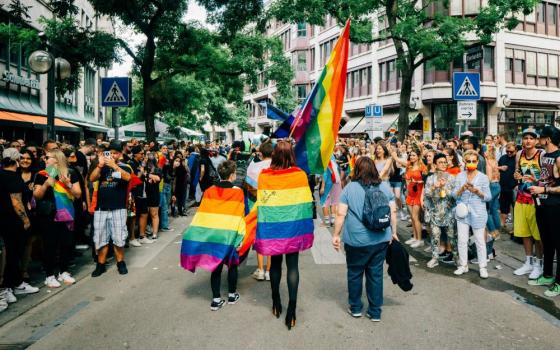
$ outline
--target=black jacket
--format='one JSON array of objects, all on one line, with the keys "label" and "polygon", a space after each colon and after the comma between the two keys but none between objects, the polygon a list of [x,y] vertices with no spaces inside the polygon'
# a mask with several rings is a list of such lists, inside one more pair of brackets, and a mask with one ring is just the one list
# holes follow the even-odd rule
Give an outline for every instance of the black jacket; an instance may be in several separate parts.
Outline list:
[{"label": "black jacket", "polygon": [[386,255],[386,261],[388,265],[388,273],[390,276],[393,283],[398,285],[404,291],[410,291],[413,286],[410,281],[412,277],[409,265],[409,255],[400,242],[394,240],[388,247]]}]

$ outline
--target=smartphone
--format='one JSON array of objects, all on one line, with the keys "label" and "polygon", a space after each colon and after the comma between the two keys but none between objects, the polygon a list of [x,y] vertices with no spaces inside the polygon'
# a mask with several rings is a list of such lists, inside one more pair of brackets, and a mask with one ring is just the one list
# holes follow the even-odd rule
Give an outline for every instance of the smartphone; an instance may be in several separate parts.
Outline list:
[{"label": "smartphone", "polygon": [[111,154],[110,151],[105,151],[103,152],[104,156],[104,157],[109,158],[110,158]]}]

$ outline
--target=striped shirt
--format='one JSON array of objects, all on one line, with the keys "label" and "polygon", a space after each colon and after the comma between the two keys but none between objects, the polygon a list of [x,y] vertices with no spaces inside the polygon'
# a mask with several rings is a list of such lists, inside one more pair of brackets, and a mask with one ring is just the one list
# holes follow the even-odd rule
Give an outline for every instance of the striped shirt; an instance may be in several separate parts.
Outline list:
[{"label": "striped shirt", "polygon": [[459,197],[458,192],[463,185],[467,182],[467,172],[463,171],[455,178],[455,186],[453,192],[453,196],[457,199],[457,203],[465,203],[469,209],[469,213],[466,217],[461,219],[456,217],[457,221],[468,225],[475,229],[483,228],[486,226],[488,215],[485,202],[489,202],[492,197],[490,190],[488,177],[485,174],[478,171],[472,183],[475,187],[481,190],[484,195],[484,199],[475,194],[467,190],[465,190]]}]

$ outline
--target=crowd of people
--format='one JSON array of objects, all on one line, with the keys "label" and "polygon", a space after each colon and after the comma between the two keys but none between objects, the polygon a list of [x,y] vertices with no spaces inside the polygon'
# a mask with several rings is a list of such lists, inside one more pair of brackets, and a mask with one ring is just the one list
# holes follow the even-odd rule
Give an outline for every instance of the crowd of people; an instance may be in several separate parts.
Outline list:
[{"label": "crowd of people", "polygon": [[[251,229],[242,227],[239,220],[254,208],[257,223],[254,240],[258,266],[252,275],[256,280],[270,280],[274,315],[278,318],[282,312],[279,289],[282,261],[286,260],[289,301],[285,323],[288,328],[295,326],[298,282],[298,254],[313,244],[313,217],[326,226],[333,226],[333,247],[346,252],[349,313],[354,317],[362,316],[361,294],[364,276],[369,305],[366,315],[375,322],[381,318],[383,263],[390,246],[396,246],[398,220],[408,224],[412,234],[403,242],[413,249],[423,249],[431,255],[428,269],[443,264],[456,265],[455,276],[469,273],[469,265],[477,265],[480,278],[488,278],[487,263],[496,256],[493,242],[507,235],[524,246],[525,262],[513,272],[519,276],[528,275],[528,284],[548,287],[543,293],[550,298],[560,295],[560,270],[553,271],[554,256],[560,254],[560,240],[554,232],[554,217],[560,213],[560,130],[547,125],[543,130],[527,129],[523,131],[521,146],[508,141],[506,135],[489,135],[482,141],[467,131],[459,138],[445,140],[438,133],[430,142],[413,135],[400,142],[395,135],[373,140],[340,137],[324,175],[310,175],[297,168],[291,141],[260,138],[258,142],[236,141],[231,146],[218,143],[195,144],[175,141],[162,144],[133,140],[109,143],[88,139],[75,146],[48,140],[40,147],[17,140],[3,144],[0,177],[0,219],[5,225],[0,239],[2,255],[0,309],[17,300],[17,295],[36,293],[39,289],[29,284],[28,266],[35,249],[39,250],[48,289],[76,283],[69,267],[77,244],[90,244],[96,265],[92,277],[105,273],[108,254],[115,257],[118,273],[126,275],[125,248],[155,243],[162,232],[174,230],[169,226],[169,216],[187,215],[188,206],[201,207],[183,238],[181,262],[186,269],[205,268],[211,272],[212,310],[218,310],[226,303],[219,294],[221,268],[228,265],[229,303],[236,304],[240,297],[236,289],[238,275],[236,267],[246,256],[246,240],[241,238]],[[226,215],[227,221],[211,220],[219,215]]]}]

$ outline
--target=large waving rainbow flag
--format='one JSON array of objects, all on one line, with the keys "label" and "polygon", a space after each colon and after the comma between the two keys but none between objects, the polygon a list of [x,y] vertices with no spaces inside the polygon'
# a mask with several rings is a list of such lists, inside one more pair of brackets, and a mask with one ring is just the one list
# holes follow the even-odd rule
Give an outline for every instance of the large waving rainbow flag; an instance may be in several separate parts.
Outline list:
[{"label": "large waving rainbow flag", "polygon": [[280,170],[264,169],[259,176],[257,198],[257,218],[256,239],[253,247],[258,253],[266,256],[284,254],[302,251],[311,247],[314,239],[312,196],[306,174],[296,166],[288,169]]},{"label": "large waving rainbow flag", "polygon": [[330,160],[338,133],[345,94],[349,43],[350,21],[348,20],[333,50],[327,63],[302,108],[297,115],[292,127],[292,135],[297,143],[295,148],[296,160],[299,167],[310,174],[323,174]]},{"label": "large waving rainbow flag", "polygon": [[[65,184],[59,180],[56,180],[53,187],[53,191],[55,202],[55,207],[56,209],[54,221],[57,222],[61,222],[65,223],[69,230],[72,231],[74,230],[74,224],[75,210],[73,205],[74,197],[71,192],[70,188]],[[47,171],[43,170],[39,172],[39,174],[48,178],[49,174]]]},{"label": "large waving rainbow flag", "polygon": [[239,265],[239,254],[237,250],[243,240],[246,230],[246,225],[244,217],[245,208],[243,190],[237,187],[227,188],[213,186],[205,191],[200,206],[191,223],[183,235],[181,250],[181,266],[187,270],[194,272],[197,267],[212,272],[223,261],[227,266]]}]

